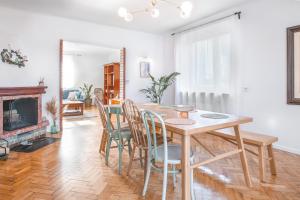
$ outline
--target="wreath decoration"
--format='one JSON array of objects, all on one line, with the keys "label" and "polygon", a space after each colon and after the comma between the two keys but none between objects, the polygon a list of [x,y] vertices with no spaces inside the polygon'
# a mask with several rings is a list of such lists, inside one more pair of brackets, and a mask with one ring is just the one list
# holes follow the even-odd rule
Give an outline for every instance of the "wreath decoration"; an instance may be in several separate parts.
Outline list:
[{"label": "wreath decoration", "polygon": [[7,64],[17,65],[19,68],[24,67],[25,67],[25,63],[28,62],[27,56],[22,55],[20,51],[21,50],[13,50],[3,49],[1,53],[1,58],[3,63],[9,63]]}]

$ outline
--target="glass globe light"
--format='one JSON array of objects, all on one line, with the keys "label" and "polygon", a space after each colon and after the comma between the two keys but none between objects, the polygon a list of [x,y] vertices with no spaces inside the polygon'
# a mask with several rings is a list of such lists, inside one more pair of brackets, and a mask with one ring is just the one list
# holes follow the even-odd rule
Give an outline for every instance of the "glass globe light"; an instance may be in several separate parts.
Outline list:
[{"label": "glass globe light", "polygon": [[123,7],[120,7],[118,10],[118,15],[123,18],[127,15],[127,9]]},{"label": "glass globe light", "polygon": [[193,8],[193,4],[189,1],[186,1],[182,2],[182,3],[180,7],[180,9],[184,14],[189,16]]}]

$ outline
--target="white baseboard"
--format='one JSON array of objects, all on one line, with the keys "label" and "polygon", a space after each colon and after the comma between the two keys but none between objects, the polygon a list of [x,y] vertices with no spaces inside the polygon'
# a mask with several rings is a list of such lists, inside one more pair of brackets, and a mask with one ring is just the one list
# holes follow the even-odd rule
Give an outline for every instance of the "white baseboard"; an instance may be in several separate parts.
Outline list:
[{"label": "white baseboard", "polygon": [[300,155],[300,149],[291,148],[279,145],[273,145],[274,148],[277,149],[284,151],[288,151],[287,152],[296,154]]}]

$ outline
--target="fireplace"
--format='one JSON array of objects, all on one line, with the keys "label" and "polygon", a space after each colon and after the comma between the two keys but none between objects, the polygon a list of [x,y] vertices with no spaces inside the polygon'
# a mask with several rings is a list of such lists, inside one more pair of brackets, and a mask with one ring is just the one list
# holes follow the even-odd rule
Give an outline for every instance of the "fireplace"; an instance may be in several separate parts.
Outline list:
[{"label": "fireplace", "polygon": [[26,133],[27,136],[31,132],[36,132],[42,129],[44,130],[49,123],[46,119],[42,117],[42,95],[47,87],[41,86],[37,86],[33,87],[18,87],[0,88],[0,138],[8,139],[9,138],[18,141],[20,137]]},{"label": "fireplace", "polygon": [[37,125],[38,121],[38,98],[19,98],[21,99],[3,101],[3,130],[6,131],[11,131],[30,126]]}]

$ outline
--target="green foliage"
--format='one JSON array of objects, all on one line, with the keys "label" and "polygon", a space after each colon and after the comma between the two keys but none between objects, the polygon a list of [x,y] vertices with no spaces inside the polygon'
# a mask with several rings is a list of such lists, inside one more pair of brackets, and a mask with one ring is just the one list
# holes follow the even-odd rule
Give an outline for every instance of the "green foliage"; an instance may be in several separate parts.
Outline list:
[{"label": "green foliage", "polygon": [[177,76],[181,74],[177,72],[174,72],[169,75],[164,76],[160,77],[157,81],[150,73],[149,76],[150,77],[152,82],[150,87],[140,90],[140,92],[146,95],[146,98],[150,99],[151,102],[160,104],[164,93],[167,88],[175,82]]},{"label": "green foliage", "polygon": [[84,83],[83,87],[80,87],[80,88],[84,94],[85,96],[85,100],[90,99],[91,99],[91,93],[93,85],[91,85],[93,84],[89,85],[85,83]]}]

